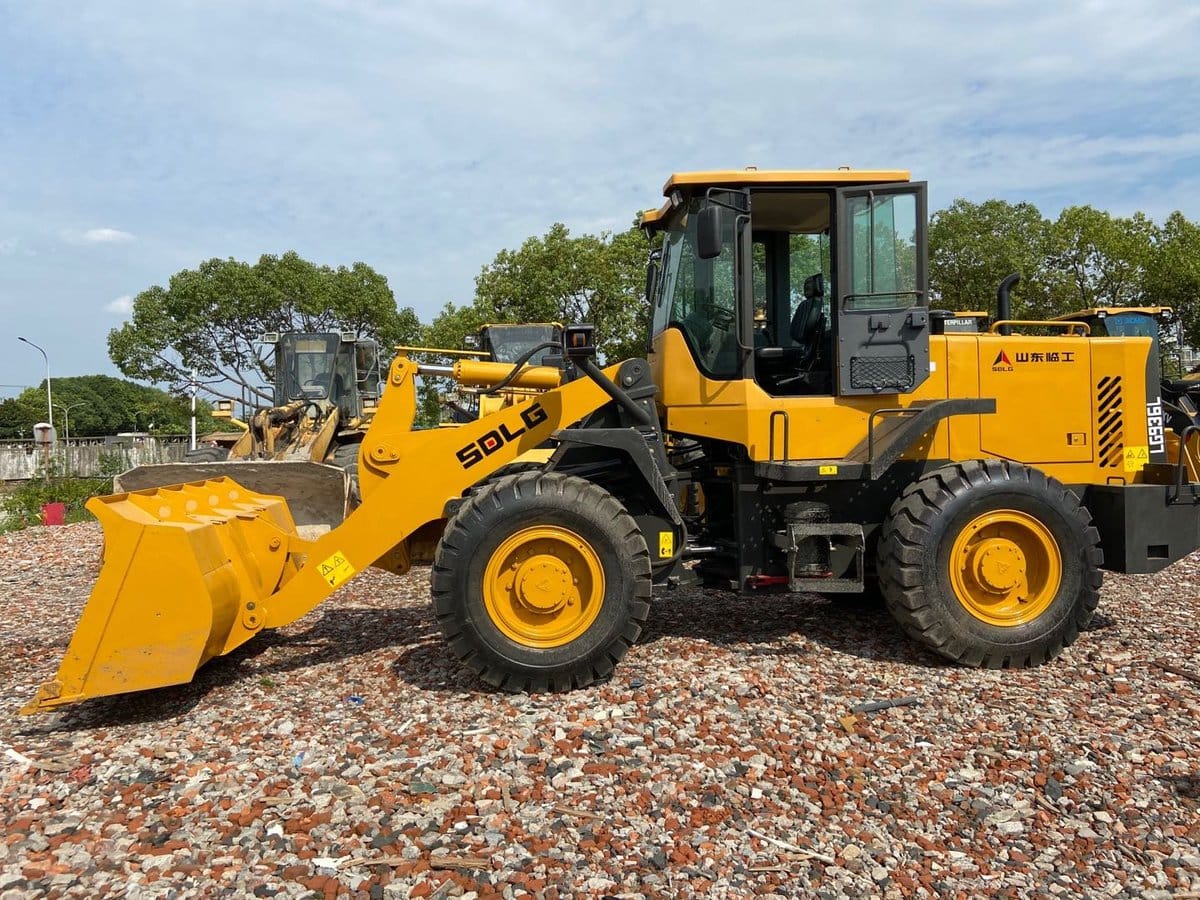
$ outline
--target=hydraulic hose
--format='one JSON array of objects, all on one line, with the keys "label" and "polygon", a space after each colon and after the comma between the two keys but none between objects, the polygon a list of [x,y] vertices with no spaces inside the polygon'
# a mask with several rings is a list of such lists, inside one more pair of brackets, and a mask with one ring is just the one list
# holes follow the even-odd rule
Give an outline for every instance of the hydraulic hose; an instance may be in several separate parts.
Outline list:
[{"label": "hydraulic hose", "polygon": [[479,394],[493,394],[502,390],[515,380],[521,370],[538,351],[545,349],[561,349],[561,343],[554,341],[545,341],[531,348],[515,361],[512,371],[500,382],[487,388],[480,389]]}]

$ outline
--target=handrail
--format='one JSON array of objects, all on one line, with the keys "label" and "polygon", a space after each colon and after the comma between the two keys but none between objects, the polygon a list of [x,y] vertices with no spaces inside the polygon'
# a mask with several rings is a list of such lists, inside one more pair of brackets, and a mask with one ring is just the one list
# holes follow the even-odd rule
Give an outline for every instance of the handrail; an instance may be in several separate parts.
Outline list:
[{"label": "handrail", "polygon": [[[1200,434],[1200,426],[1196,425],[1186,426],[1180,436],[1180,448],[1179,459],[1176,466],[1176,474],[1174,488],[1174,494],[1168,497],[1168,504],[1173,504],[1177,502],[1182,493],[1189,458],[1188,453],[1188,438],[1194,434]],[[1187,481],[1190,485],[1190,477]]]},{"label": "handrail", "polygon": [[1015,326],[1050,327],[1063,329],[1065,333],[1069,335],[1076,331],[1078,336],[1085,337],[1090,336],[1090,327],[1087,323],[1078,321],[1070,321],[1062,322],[1050,320],[998,320],[990,324],[989,333],[998,333],[1002,327]]},{"label": "handrail", "polygon": [[776,410],[771,412],[769,419],[769,442],[768,453],[770,462],[776,462],[775,453],[775,422],[777,416],[781,416],[783,421],[783,462],[788,462],[790,458],[790,418],[786,410]]},{"label": "handrail", "polygon": [[400,353],[411,353],[415,352],[438,355],[470,357],[491,356],[490,351],[480,350],[462,350],[426,347],[406,345],[395,345],[393,349]]}]

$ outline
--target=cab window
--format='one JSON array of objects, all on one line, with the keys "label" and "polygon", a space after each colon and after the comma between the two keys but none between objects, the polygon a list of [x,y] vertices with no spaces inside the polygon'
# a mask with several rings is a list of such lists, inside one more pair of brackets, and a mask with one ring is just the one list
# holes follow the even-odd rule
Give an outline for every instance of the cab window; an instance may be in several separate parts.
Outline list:
[{"label": "cab window", "polygon": [[846,208],[853,226],[849,229],[850,286],[845,300],[849,309],[897,309],[909,307],[921,301],[917,283],[918,268],[916,234],[918,222],[916,196],[912,194],[866,194],[849,197]]},{"label": "cab window", "polygon": [[734,378],[739,372],[739,355],[737,351],[734,255],[734,217],[731,213],[723,218],[722,253],[712,260],[700,260],[696,253],[696,233],[698,214],[704,201],[696,198],[682,214],[678,215],[664,236],[661,286],[655,313],[655,333],[670,325],[679,326],[693,352],[699,367],[706,375],[716,378]]}]

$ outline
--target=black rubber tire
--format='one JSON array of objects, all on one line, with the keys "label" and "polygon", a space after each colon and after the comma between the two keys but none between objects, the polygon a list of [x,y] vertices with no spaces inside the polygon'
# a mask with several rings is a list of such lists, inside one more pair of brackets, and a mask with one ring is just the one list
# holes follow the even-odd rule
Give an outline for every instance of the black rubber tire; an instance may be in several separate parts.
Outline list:
[{"label": "black rubber tire", "polygon": [[218,462],[227,460],[229,456],[229,449],[222,447],[198,447],[200,448],[186,450],[184,454],[184,461],[191,463]]},{"label": "black rubber tire", "polygon": [[358,474],[358,457],[361,446],[361,442],[354,442],[336,446],[328,460],[330,464],[344,469],[350,477],[350,508],[356,508],[361,502]]},{"label": "black rubber tire", "polygon": [[[585,479],[551,472],[515,475],[487,485],[468,499],[447,525],[436,552],[432,573],[432,594],[435,613],[445,637],[459,659],[489,685],[511,691],[561,691],[584,686],[608,677],[641,633],[649,612],[652,586],[650,559],[646,543],[634,519],[613,495]],[[508,638],[493,622],[484,605],[482,580],[490,557],[510,534],[535,524],[553,524],[568,528],[588,542],[598,557],[605,576],[605,591],[600,612],[588,630],[568,644],[553,648],[533,648]]]},{"label": "black rubber tire", "polygon": [[514,462],[506,465],[497,470],[467,491],[468,495],[479,492],[486,486],[500,481],[505,478],[521,474],[540,472],[544,468],[540,463]]},{"label": "black rubber tire", "polygon": [[354,443],[342,444],[335,447],[329,459],[331,464],[344,469],[353,474],[357,472],[358,458],[361,444],[355,441]]},{"label": "black rubber tire", "polygon": [[[1034,469],[1006,461],[989,460],[950,465],[930,473],[908,486],[894,503],[882,527],[877,565],[885,604],[907,634],[947,658],[964,665],[1003,668],[1033,667],[1056,657],[1088,624],[1097,606],[1102,579],[1098,531],[1076,497],[1058,481]],[[991,509],[1016,509],[1035,517],[1047,528],[1058,545],[1063,568],[1059,588],[1044,612],[1028,624],[996,626],[972,615],[956,596],[950,581],[949,558],[957,534],[972,520]]]}]

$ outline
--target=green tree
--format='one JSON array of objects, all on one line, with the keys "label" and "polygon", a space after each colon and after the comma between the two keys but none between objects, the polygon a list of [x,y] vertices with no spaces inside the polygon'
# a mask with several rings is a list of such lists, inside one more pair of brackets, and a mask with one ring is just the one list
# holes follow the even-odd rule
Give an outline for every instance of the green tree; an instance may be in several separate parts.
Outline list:
[{"label": "green tree", "polygon": [[1145,302],[1173,307],[1182,321],[1184,342],[1193,347],[1200,347],[1200,225],[1190,221],[1180,212],[1176,211],[1170,215],[1159,231],[1150,255],[1143,279]]},{"label": "green tree", "polygon": [[417,339],[421,323],[411,308],[398,309],[386,278],[361,262],[336,268],[314,264],[289,251],[281,256],[264,255],[254,265],[232,259],[212,259],[171,276],[166,287],[155,285],[135,296],[131,320],[108,334],[109,356],[125,376],[167,385],[181,393],[194,368],[210,393],[236,399],[243,391],[263,402],[271,402],[270,368],[254,343],[265,332],[298,331],[320,332],[350,330],[376,338],[384,348]]},{"label": "green tree", "polygon": [[45,420],[46,414],[45,387],[43,382],[41,387],[27,389],[16,397],[6,399],[0,402],[0,438],[21,439],[31,439],[33,425]]},{"label": "green tree", "polygon": [[492,321],[513,322],[552,321],[595,324],[599,351],[610,361],[644,354],[649,310],[643,295],[649,243],[636,227],[618,233],[572,236],[563,224],[555,224],[544,236],[528,238],[518,250],[504,250],[477,276],[474,309]]},{"label": "green tree", "polygon": [[[74,437],[109,435],[124,431],[152,431],[161,434],[186,434],[190,429],[190,399],[174,396],[160,389],[105,375],[54,378],[52,387],[55,407],[54,423],[60,436],[65,436],[63,409],[69,407],[70,434]],[[0,438],[30,438],[34,424],[46,420],[44,381],[40,387],[27,389],[16,397],[0,403]],[[197,401],[197,429],[200,434],[221,427],[210,415],[211,409],[207,402]]]},{"label": "green tree", "polygon": [[1013,295],[1013,315],[1018,318],[1044,315],[1049,307],[1050,279],[1047,269],[1051,224],[1032,203],[1012,203],[995,199],[976,203],[960,198],[931,217],[928,235],[930,254],[930,284],[938,306],[954,310],[982,310],[994,312],[994,300],[997,287],[1006,276],[1015,272],[1022,276],[1022,282]]},{"label": "green tree", "polygon": [[1089,307],[1135,305],[1143,302],[1147,272],[1158,231],[1153,222],[1140,212],[1128,218],[1113,217],[1110,213],[1085,205],[1064,209],[1051,228],[1050,264],[1056,277],[1051,292],[1053,310],[1057,313]]},{"label": "green tree", "polygon": [[[485,323],[501,321],[494,311],[481,304],[463,306],[447,303],[423,331],[420,344],[427,348],[457,350],[463,349],[463,342],[466,335],[476,333]],[[442,393],[450,386],[448,380],[422,377],[418,387],[419,402],[417,418],[418,423],[428,426],[436,425],[442,417]],[[419,361],[437,364],[450,364],[455,357],[427,352],[420,354]]]},{"label": "green tree", "polygon": [[[469,305],[446,304],[422,333],[421,345],[434,348],[462,349],[464,338],[487,323],[532,322],[594,323],[600,352],[609,362],[645,354],[649,309],[644,297],[645,271],[650,245],[636,226],[620,233],[572,236],[564,225],[556,224],[543,236],[529,238],[517,250],[503,250],[476,277],[476,295]],[[440,393],[448,387],[444,380],[422,379],[419,421],[429,426],[440,419]],[[450,358],[425,353],[423,361],[449,363]]]}]

